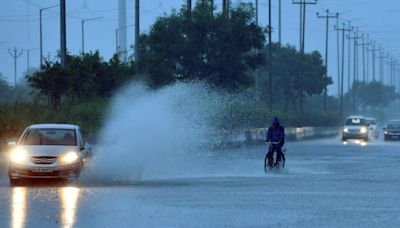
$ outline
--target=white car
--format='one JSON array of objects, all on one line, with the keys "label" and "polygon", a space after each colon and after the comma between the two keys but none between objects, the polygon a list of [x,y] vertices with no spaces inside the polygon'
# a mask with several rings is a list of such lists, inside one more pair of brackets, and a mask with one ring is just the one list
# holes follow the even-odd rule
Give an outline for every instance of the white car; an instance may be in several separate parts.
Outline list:
[{"label": "white car", "polygon": [[366,118],[366,120],[367,122],[370,135],[371,136],[375,138],[379,138],[379,133],[377,121],[375,118],[368,118],[370,117]]},{"label": "white car", "polygon": [[349,139],[356,139],[361,140],[368,141],[369,137],[369,132],[367,120],[362,116],[351,116],[347,118],[342,131],[342,141],[346,141]]},{"label": "white car", "polygon": [[85,142],[79,127],[75,125],[59,124],[40,124],[30,126],[24,131],[18,142],[10,142],[8,146],[13,147],[9,155],[9,177],[11,185],[19,184],[24,179],[50,179],[54,178],[58,179],[71,180],[78,177],[86,160],[91,152],[90,146]]}]

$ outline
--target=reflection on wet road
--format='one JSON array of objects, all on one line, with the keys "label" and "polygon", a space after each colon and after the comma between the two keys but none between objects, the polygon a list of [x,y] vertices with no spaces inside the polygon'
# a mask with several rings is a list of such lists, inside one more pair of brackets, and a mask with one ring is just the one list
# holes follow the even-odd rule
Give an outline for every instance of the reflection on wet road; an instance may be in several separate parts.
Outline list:
[{"label": "reflection on wet road", "polygon": [[227,151],[209,152],[200,165],[190,170],[183,170],[182,175],[178,176],[150,180],[130,181],[97,180],[92,182],[87,179],[74,184],[46,183],[34,184],[23,187],[9,187],[8,179],[4,170],[0,172],[0,227],[22,228],[27,227],[61,227],[66,228],[81,227],[243,227],[396,227],[400,222],[400,181],[398,170],[400,163],[400,155],[397,143],[370,142],[366,143],[349,142],[346,146],[338,139],[320,140],[287,144],[287,167],[284,171],[264,174],[263,169],[264,146],[244,147]]},{"label": "reflection on wet road", "polygon": [[76,187],[64,187],[60,189],[59,190],[59,198],[61,201],[60,206],[61,204],[60,216],[61,220],[61,224],[63,228],[68,228],[73,227],[76,221],[76,216],[78,205],[77,205],[79,197],[80,189]]},{"label": "reflection on wet road", "polygon": [[12,220],[11,218],[12,224],[11,222],[11,227],[16,228],[21,228],[25,227],[26,220],[28,207],[27,203],[27,188],[25,187],[15,187],[13,188],[12,189],[12,194],[11,211],[12,209],[11,216]]},{"label": "reflection on wet road", "polygon": [[[80,188],[76,187],[71,187],[47,188],[43,187],[10,187],[9,189],[11,193],[11,198],[9,202],[10,214],[10,223],[6,224],[2,222],[0,224],[1,227],[6,227],[19,228],[30,227],[30,224],[40,224],[41,227],[52,227],[73,228],[76,222],[80,192]],[[50,216],[43,208],[37,206],[43,203],[48,204],[51,214]],[[33,223],[29,223],[32,215],[43,219],[41,222],[33,221]],[[54,211],[59,211],[59,215],[55,216]],[[53,199],[58,199],[60,202],[53,202]],[[53,208],[54,205],[58,206],[60,208]],[[7,209],[3,205],[2,209]]]}]

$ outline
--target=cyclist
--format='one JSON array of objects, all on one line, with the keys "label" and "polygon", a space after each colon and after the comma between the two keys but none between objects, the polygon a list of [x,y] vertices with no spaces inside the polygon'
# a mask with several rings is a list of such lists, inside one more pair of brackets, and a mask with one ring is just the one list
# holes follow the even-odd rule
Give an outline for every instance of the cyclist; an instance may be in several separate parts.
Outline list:
[{"label": "cyclist", "polygon": [[275,166],[277,166],[280,162],[282,158],[282,148],[285,142],[285,130],[283,126],[281,126],[278,117],[275,117],[273,121],[273,122],[272,126],[268,128],[266,136],[266,142],[271,144],[270,145],[269,150],[267,155],[268,159],[268,166],[271,167],[274,165],[274,161],[273,156],[275,151],[277,154]]}]

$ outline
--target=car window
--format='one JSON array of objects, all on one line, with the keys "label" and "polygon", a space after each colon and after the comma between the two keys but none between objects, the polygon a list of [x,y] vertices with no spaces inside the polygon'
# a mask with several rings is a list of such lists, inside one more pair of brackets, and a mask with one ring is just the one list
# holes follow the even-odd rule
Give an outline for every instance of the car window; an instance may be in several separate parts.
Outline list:
[{"label": "car window", "polygon": [[400,123],[389,123],[387,126],[388,129],[400,129]]},{"label": "car window", "polygon": [[82,132],[79,130],[78,131],[78,136],[79,144],[80,146],[84,146],[85,144],[85,142],[83,138]]},{"label": "car window", "polygon": [[76,138],[76,134],[75,130],[65,129],[31,129],[26,132],[26,133],[23,138],[22,143],[24,145],[57,145],[72,146],[76,146],[77,144]]},{"label": "car window", "polygon": [[366,123],[365,119],[357,118],[351,118],[347,119],[347,120],[345,125],[350,126],[365,126],[366,124]]}]

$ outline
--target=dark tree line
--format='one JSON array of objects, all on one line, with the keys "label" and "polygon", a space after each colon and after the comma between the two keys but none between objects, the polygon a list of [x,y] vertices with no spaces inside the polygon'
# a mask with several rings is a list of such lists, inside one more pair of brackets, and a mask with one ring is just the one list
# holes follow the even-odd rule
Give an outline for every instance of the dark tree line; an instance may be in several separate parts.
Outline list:
[{"label": "dark tree line", "polygon": [[[152,88],[157,89],[177,82],[198,81],[204,81],[216,88],[225,90],[230,92],[247,91],[257,100],[268,101],[269,92],[267,63],[272,61],[273,71],[273,96],[275,109],[287,112],[299,112],[310,107],[310,101],[315,101],[322,97],[324,88],[332,83],[331,77],[325,77],[325,69],[321,55],[316,51],[309,53],[301,54],[293,46],[282,46],[278,44],[272,44],[272,60],[267,58],[269,56],[264,29],[256,25],[253,5],[249,3],[242,3],[230,10],[229,14],[223,13],[216,13],[212,0],[202,0],[197,2],[191,14],[187,14],[187,9],[184,5],[179,11],[175,11],[158,18],[148,33],[141,35],[139,61],[121,62],[116,54],[109,62],[102,59],[99,52],[91,53],[80,56],[68,56],[68,64],[67,68],[62,68],[58,62],[46,62],[42,68],[27,77],[29,84],[43,95],[49,98],[52,104],[56,106],[63,100],[75,102],[85,101],[97,98],[110,97],[117,89],[130,80],[136,79],[144,80]],[[382,100],[392,101],[398,97],[393,88],[389,88],[376,82],[369,84],[356,83],[357,97],[358,101],[364,106],[374,106],[381,105]],[[314,102],[311,106],[322,106],[322,102],[318,103]],[[381,95],[371,96],[370,90]]]},{"label": "dark tree line", "polygon": [[141,70],[147,77],[148,82],[152,87],[157,88],[179,81],[198,80],[203,80],[214,86],[232,91],[243,89],[253,84],[253,79],[249,73],[262,63],[264,58],[262,54],[255,54],[254,50],[263,48],[265,40],[263,30],[254,23],[254,9],[251,4],[241,4],[236,8],[232,9],[229,17],[221,13],[214,13],[212,1],[204,0],[197,3],[190,18],[186,12],[186,7],[182,7],[181,11],[159,18],[151,28],[149,34],[144,34],[141,38],[141,57],[138,64]]},{"label": "dark tree line", "polygon": [[49,98],[51,104],[58,106],[62,100],[73,102],[86,101],[99,98],[110,97],[114,91],[128,81],[132,79],[132,75],[136,74],[136,65],[132,62],[125,63],[120,61],[119,57],[116,55],[107,62],[103,60],[100,56],[99,52],[83,54],[82,56],[67,56],[68,64],[67,68],[62,68],[59,62],[47,62],[37,71],[32,74],[27,76],[27,80],[31,87],[35,88],[41,94]]}]

